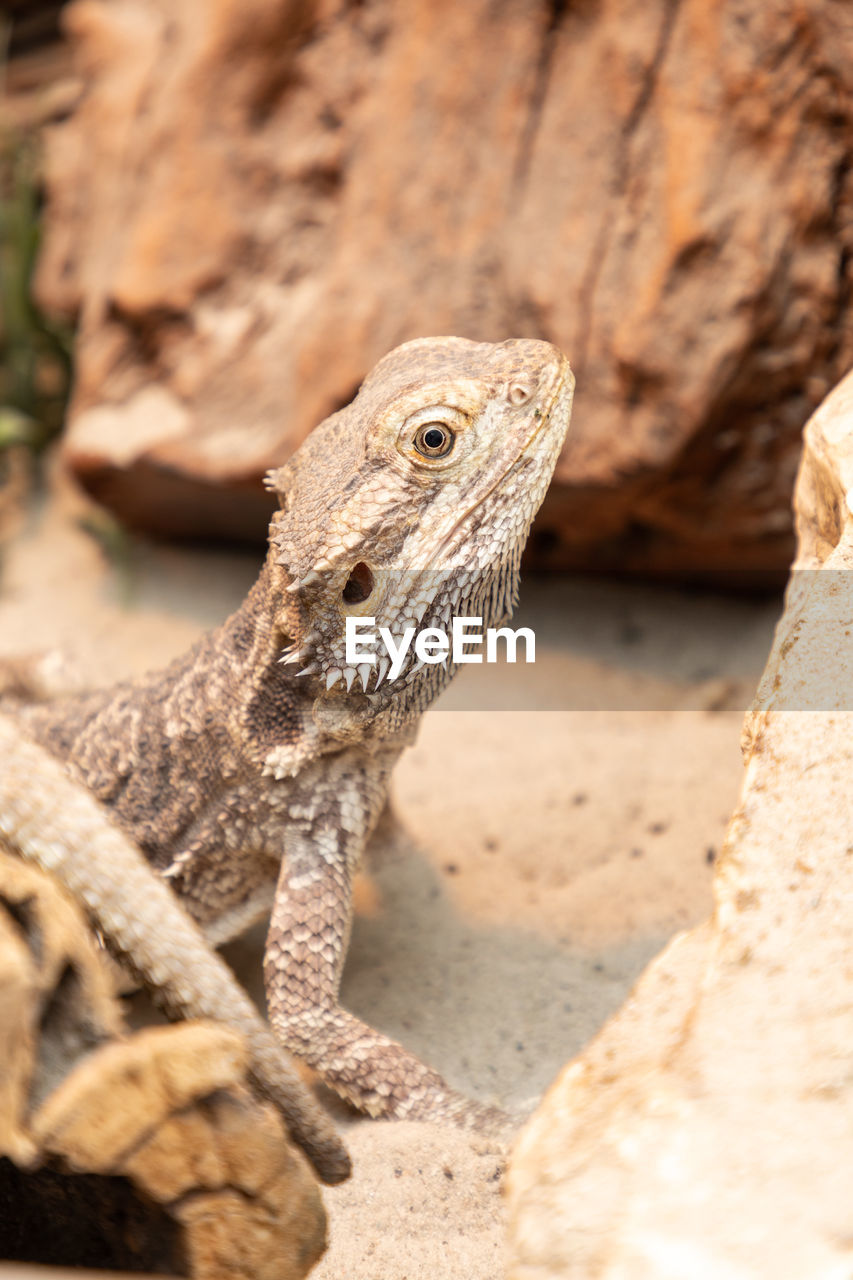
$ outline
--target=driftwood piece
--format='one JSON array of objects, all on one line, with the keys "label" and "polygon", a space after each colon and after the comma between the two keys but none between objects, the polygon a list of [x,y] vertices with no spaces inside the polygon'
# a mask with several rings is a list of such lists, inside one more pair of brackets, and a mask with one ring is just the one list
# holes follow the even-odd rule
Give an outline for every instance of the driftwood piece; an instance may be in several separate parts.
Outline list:
[{"label": "driftwood piece", "polygon": [[291,1145],[275,1107],[256,1098],[246,1084],[248,1053],[239,1035],[206,1022],[149,1028],[126,1035],[108,967],[76,904],[47,876],[0,849],[0,1258],[32,1263],[138,1270],[216,1280],[303,1277],[325,1248],[325,1216],[317,1185],[303,1156]]}]

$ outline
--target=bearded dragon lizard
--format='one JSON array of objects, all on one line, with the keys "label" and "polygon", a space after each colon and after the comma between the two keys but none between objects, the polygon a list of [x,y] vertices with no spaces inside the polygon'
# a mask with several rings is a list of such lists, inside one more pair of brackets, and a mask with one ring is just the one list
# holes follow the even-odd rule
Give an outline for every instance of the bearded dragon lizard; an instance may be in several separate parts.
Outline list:
[{"label": "bearded dragon lizard", "polygon": [[[508,618],[516,601],[519,558],[568,429],[574,380],[564,355],[545,341],[513,340],[496,345],[442,337],[410,342],[387,355],[368,376],[351,404],[323,422],[267,484],[280,496],[266,563],[241,609],[166,670],[102,691],[11,709],[0,719],[0,839],[57,875],[86,907],[106,942],[174,1013],[219,1018],[244,1032],[250,1044],[256,1081],[273,1097],[323,1179],[333,1183],[348,1175],[348,1158],[330,1123],[293,1071],[280,1045],[310,1064],[349,1103],[373,1116],[450,1119],[464,1125],[489,1125],[503,1114],[462,1097],[405,1049],[340,1007],[338,989],[350,931],[352,881],[364,847],[382,808],[394,762],[414,735],[420,716],[453,674],[453,661],[423,664],[411,650],[393,680],[386,659],[347,665],[345,647],[346,616],[370,616],[399,638],[407,627],[446,625],[452,615],[476,616],[492,627]],[[214,949],[271,911],[263,973],[273,1038]]]}]

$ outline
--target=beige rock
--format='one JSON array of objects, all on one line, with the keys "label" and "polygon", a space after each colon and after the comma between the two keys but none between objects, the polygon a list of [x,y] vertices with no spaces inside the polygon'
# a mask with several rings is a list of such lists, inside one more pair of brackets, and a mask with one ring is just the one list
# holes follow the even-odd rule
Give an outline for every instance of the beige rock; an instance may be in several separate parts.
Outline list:
[{"label": "beige rock", "polygon": [[76,387],[66,456],[91,489],[132,521],[167,532],[263,535],[269,510],[257,480],[286,457],[320,418],[349,398],[377,357],[406,337],[446,331],[492,340],[521,333],[546,336],[569,352],[579,378],[574,428],[530,551],[542,564],[598,563],[666,570],[787,568],[792,547],[789,506],[802,422],[853,358],[848,266],[853,240],[851,157],[853,14],[836,0],[760,0],[577,4],[436,0],[339,6],[325,0],[76,0],[65,12],[87,91],[77,111],[50,135],[47,234],[37,284],[44,303],[80,315]]},{"label": "beige rock", "polygon": [[746,727],[746,777],[715,877],[716,911],[708,924],[676,938],[644,975],[627,1004],[558,1079],[518,1142],[507,1177],[513,1280],[604,1277],[608,1280],[759,1280],[837,1280],[853,1267],[849,1171],[853,1163],[853,970],[849,959],[853,919],[853,695],[853,373],[832,394],[808,424],[797,492],[799,552],[775,644]]}]

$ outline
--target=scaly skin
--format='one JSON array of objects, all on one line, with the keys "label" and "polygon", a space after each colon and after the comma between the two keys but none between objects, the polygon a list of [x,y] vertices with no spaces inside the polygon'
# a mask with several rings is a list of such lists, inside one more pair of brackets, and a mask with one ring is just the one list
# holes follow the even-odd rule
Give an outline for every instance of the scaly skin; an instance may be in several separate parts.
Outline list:
[{"label": "scaly skin", "polygon": [[[495,345],[444,338],[412,341],[378,363],[352,404],[323,423],[269,482],[281,497],[264,569],[240,610],[164,671],[118,687],[15,712],[16,732],[55,769],[56,778],[27,755],[24,770],[0,765],[0,832],[20,853],[50,867],[87,906],[105,937],[167,1005],[187,1015],[213,1016],[246,1030],[256,1053],[256,1075],[281,1105],[282,1090],[264,1042],[213,948],[272,910],[264,967],[269,1016],[280,1043],[315,1067],[353,1105],[375,1116],[452,1119],[461,1124],[495,1128],[503,1114],[464,1099],[406,1050],[342,1010],[337,995],[350,930],[352,877],[385,800],[392,765],[413,736],[421,714],[454,672],[451,664],[419,666],[412,657],[392,682],[386,664],[346,669],[343,628],[347,614],[370,615],[399,635],[405,625],[446,625],[451,614],[483,617],[483,627],[501,625],[514,607],[520,551],[544,495],[568,426],[574,380],[564,357],[547,343],[523,339]],[[287,1121],[326,1181],[346,1176],[340,1156],[294,1081]],[[54,799],[69,776],[90,791],[85,811]],[[22,802],[29,771],[33,799]],[[181,900],[165,892],[153,868]]]}]

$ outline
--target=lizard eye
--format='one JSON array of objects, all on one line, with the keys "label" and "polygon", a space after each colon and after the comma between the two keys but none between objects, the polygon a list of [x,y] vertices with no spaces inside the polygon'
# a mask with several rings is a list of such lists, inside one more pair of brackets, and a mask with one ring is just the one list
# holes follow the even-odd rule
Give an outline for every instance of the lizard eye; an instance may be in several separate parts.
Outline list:
[{"label": "lizard eye", "polygon": [[419,428],[414,437],[414,445],[418,452],[427,458],[438,458],[445,457],[449,454],[453,447],[455,436],[451,430],[443,424],[435,422],[425,424]]},{"label": "lizard eye", "polygon": [[452,466],[460,452],[464,455],[465,433],[473,415],[464,409],[438,401],[423,405],[403,421],[397,441],[397,448],[407,460],[422,468],[428,463],[431,469],[439,469],[445,465]]}]

